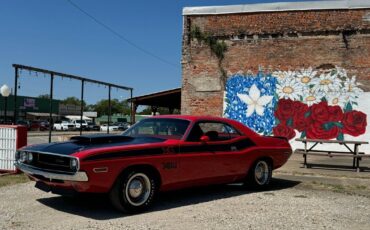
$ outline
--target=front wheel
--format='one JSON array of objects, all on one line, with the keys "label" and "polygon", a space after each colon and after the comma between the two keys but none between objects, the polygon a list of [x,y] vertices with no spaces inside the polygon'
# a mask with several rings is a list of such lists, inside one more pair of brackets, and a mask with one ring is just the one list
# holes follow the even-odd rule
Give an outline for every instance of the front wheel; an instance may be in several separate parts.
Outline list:
[{"label": "front wheel", "polygon": [[157,183],[153,176],[149,173],[145,171],[130,171],[129,173],[125,173],[119,177],[116,182],[109,195],[111,202],[114,207],[120,211],[127,213],[136,213],[144,211],[152,204],[155,195],[157,191]]},{"label": "front wheel", "polygon": [[270,162],[265,159],[260,159],[255,162],[249,172],[245,184],[246,186],[251,187],[257,189],[263,189],[267,187],[270,183],[272,176],[272,166]]}]

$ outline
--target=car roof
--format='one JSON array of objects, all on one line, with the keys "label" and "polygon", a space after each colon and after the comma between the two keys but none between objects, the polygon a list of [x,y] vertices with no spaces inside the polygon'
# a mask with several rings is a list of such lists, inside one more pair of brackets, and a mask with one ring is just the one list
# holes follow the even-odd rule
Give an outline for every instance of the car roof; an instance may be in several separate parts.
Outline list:
[{"label": "car roof", "polygon": [[214,121],[227,123],[232,125],[238,129],[240,131],[246,135],[250,136],[259,136],[259,135],[243,124],[237,121],[231,119],[213,116],[204,116],[186,115],[159,115],[155,116],[147,117],[149,118],[164,119],[166,118],[187,120],[193,122],[202,121],[206,120],[207,121]]},{"label": "car roof", "polygon": [[182,119],[192,121],[206,120],[219,121],[229,122],[232,121],[232,120],[225,118],[213,116],[204,116],[186,115],[159,115],[155,116],[147,117],[149,118],[155,118],[164,119],[162,118]]}]

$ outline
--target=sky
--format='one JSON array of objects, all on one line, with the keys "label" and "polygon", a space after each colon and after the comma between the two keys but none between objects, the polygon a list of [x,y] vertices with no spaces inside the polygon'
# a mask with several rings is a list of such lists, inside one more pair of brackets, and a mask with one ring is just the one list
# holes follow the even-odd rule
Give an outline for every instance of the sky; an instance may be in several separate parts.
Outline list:
[{"label": "sky", "polygon": [[[181,62],[182,8],[189,6],[203,6],[245,4],[267,2],[278,2],[269,0],[260,1],[254,0],[209,0],[205,1],[185,0],[132,1],[116,0],[69,0],[98,20],[108,26],[121,35],[123,39],[118,37],[74,7],[68,0],[1,0],[0,11],[0,86],[6,84],[14,89],[14,70],[11,64],[21,64],[80,76],[134,88],[133,94],[136,96],[181,87]],[[49,93],[49,78],[43,75],[21,71],[18,95],[35,96]],[[80,97],[80,82],[56,78],[54,90],[54,98],[61,99],[71,96]],[[87,84],[85,88],[85,100],[90,104],[108,97],[108,89],[102,86]],[[125,99],[129,97],[129,92],[120,90],[112,90],[112,98]],[[132,45],[122,39],[128,40],[136,46]]]}]

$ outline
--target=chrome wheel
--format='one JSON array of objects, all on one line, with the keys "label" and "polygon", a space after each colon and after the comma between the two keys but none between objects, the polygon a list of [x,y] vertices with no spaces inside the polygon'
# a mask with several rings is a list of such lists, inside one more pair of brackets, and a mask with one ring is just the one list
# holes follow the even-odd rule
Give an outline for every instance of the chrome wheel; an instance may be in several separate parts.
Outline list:
[{"label": "chrome wheel", "polygon": [[260,161],[256,164],[254,172],[255,181],[260,185],[263,185],[267,183],[269,179],[269,168],[268,164],[264,161]]},{"label": "chrome wheel", "polygon": [[145,203],[148,199],[150,195],[151,191],[151,182],[147,175],[146,175],[142,173],[136,173],[130,177],[127,183],[127,185],[124,192],[128,202],[132,205],[135,206],[139,206]]}]

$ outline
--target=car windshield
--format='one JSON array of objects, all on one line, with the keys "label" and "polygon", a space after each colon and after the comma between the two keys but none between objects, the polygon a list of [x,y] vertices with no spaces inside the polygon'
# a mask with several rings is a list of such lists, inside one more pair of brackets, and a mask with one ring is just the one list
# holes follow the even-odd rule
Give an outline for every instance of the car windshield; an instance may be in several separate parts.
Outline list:
[{"label": "car windshield", "polygon": [[134,137],[141,136],[152,136],[169,139],[181,139],[185,133],[190,122],[186,120],[169,118],[149,118],[140,121],[136,124],[123,133],[123,135],[128,136]]}]

